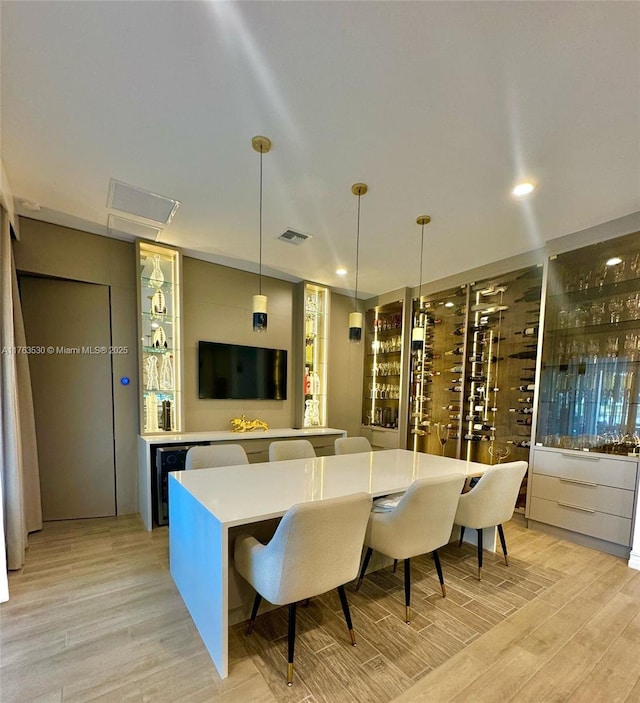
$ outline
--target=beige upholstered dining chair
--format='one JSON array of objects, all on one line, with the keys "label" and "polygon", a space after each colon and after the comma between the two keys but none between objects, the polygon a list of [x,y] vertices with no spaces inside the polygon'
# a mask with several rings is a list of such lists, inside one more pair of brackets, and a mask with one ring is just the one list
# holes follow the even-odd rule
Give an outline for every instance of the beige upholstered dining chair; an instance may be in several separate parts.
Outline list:
[{"label": "beige upholstered dining chair", "polygon": [[356,437],[345,437],[336,439],[334,445],[335,446],[335,455],[372,452],[372,448],[367,438],[365,437],[358,436]]},{"label": "beige upholstered dining chair", "polygon": [[527,461],[517,461],[494,466],[488,469],[469,492],[460,496],[454,522],[461,527],[460,544],[462,544],[465,527],[477,529],[478,551],[478,580],[481,580],[482,558],[483,547],[482,532],[484,528],[497,526],[505,561],[508,566],[506,542],[502,525],[512,518],[522,480],[527,469]]},{"label": "beige upholstered dining chair", "polygon": [[240,444],[228,444],[226,445],[215,445],[195,446],[190,448],[186,454],[185,465],[186,470],[247,464],[249,464],[248,458],[244,449]]},{"label": "beige upholstered dining chair", "polygon": [[416,556],[431,552],[439,578],[443,597],[447,596],[443,575],[437,550],[448,543],[451,535],[456,509],[465,478],[463,474],[455,474],[444,477],[426,478],[415,480],[400,499],[396,507],[388,511],[371,513],[364,542],[367,549],[355,590],[358,590],[364,577],[369,561],[374,550],[396,560],[404,559],[405,611],[405,620],[408,624],[411,620],[410,599],[410,558]]},{"label": "beige upholstered dining chair", "polygon": [[352,644],[356,645],[344,584],[354,579],[357,574],[364,535],[371,506],[371,496],[365,492],[352,495],[294,505],[286,512],[273,537],[265,546],[252,536],[240,535],[235,542],[235,566],[239,573],[255,588],[256,592],[247,634],[251,634],[262,598],[276,605],[289,605],[287,684],[292,686],[296,617],[296,603],[337,588]]},{"label": "beige upholstered dining chair", "polygon": [[280,441],[272,442],[269,446],[269,461],[275,461],[295,459],[315,458],[316,454],[313,446],[308,440],[300,439],[301,440]]}]

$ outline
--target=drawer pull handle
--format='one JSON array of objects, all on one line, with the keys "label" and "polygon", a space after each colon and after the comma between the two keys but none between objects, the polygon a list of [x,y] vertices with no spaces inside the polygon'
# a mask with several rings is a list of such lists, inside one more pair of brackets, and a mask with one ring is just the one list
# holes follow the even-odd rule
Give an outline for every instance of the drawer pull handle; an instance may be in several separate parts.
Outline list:
[{"label": "drawer pull handle", "polygon": [[561,502],[557,502],[558,505],[562,507],[573,509],[589,513],[595,513],[596,511],[592,509],[588,509],[583,507],[570,504],[563,503]]},{"label": "drawer pull handle", "polygon": [[563,454],[562,452],[561,456],[566,459],[582,461],[586,461],[599,462],[602,458],[595,456],[591,456],[587,454],[581,454],[577,455],[571,454]]},{"label": "drawer pull handle", "polygon": [[568,478],[560,478],[559,480],[562,482],[570,483],[590,487],[598,487],[598,484],[589,482],[582,481],[574,479]]}]

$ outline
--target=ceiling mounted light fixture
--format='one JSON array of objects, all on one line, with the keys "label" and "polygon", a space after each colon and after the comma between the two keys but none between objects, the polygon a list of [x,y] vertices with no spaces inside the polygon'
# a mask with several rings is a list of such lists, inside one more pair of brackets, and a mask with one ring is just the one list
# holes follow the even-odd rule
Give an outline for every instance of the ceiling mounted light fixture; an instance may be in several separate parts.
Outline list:
[{"label": "ceiling mounted light fixture", "polygon": [[523,182],[513,187],[512,194],[516,196],[523,196],[528,194],[532,192],[535,187],[533,183],[529,182]]},{"label": "ceiling mounted light fixture", "polygon": [[607,266],[614,266],[619,264],[622,263],[622,259],[618,256],[614,256],[606,261],[605,264]]},{"label": "ceiling mounted light fixture", "polygon": [[417,351],[423,344],[425,337],[425,332],[424,327],[420,325],[421,295],[423,268],[424,234],[424,229],[425,225],[430,223],[431,219],[430,215],[423,215],[416,218],[416,223],[421,226],[421,238],[419,279],[418,296],[418,314],[415,319],[414,326],[412,330],[412,347],[413,351]]},{"label": "ceiling mounted light fixture", "polygon": [[253,332],[263,332],[267,330],[267,296],[262,294],[262,221],[263,199],[263,154],[268,153],[272,146],[271,142],[267,137],[261,136],[255,136],[252,140],[252,145],[254,150],[260,152],[259,189],[259,293],[253,296]]},{"label": "ceiling mounted light fixture", "polygon": [[362,314],[358,310],[358,299],[357,295],[358,291],[359,257],[360,219],[360,201],[362,196],[366,194],[368,190],[368,186],[363,183],[357,183],[352,186],[352,193],[357,196],[358,200],[357,215],[356,254],[355,289],[354,294],[354,311],[349,316],[349,342],[359,343],[362,335]]},{"label": "ceiling mounted light fixture", "polygon": [[346,269],[341,267],[341,268],[336,269],[335,273],[340,276],[344,276],[347,274],[347,270]]}]

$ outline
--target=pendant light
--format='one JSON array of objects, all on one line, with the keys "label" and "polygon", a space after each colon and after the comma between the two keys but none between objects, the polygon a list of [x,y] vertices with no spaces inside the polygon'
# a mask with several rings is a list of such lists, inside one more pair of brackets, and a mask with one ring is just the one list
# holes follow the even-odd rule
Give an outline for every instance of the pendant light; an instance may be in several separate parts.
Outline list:
[{"label": "pendant light", "polygon": [[431,217],[427,215],[418,216],[416,221],[421,227],[420,268],[418,294],[418,311],[417,315],[414,319],[414,326],[412,330],[412,350],[417,351],[422,347],[425,337],[425,333],[424,326],[420,325],[421,313],[421,293],[423,269],[424,231],[425,225],[430,223]]},{"label": "pendant light", "polygon": [[267,296],[262,294],[262,220],[263,198],[262,192],[263,180],[263,163],[262,165],[263,154],[268,153],[272,146],[271,142],[267,137],[261,136],[255,136],[252,140],[252,145],[254,150],[260,152],[259,203],[259,293],[253,296],[253,332],[263,332],[267,330]]},{"label": "pendant light", "polygon": [[354,311],[349,316],[349,341],[357,343],[361,342],[362,330],[362,313],[358,312],[358,300],[357,296],[358,290],[359,252],[360,220],[360,200],[362,196],[366,194],[368,190],[368,186],[363,183],[357,183],[352,186],[352,193],[358,197],[357,220],[356,253],[355,285],[354,300]]}]

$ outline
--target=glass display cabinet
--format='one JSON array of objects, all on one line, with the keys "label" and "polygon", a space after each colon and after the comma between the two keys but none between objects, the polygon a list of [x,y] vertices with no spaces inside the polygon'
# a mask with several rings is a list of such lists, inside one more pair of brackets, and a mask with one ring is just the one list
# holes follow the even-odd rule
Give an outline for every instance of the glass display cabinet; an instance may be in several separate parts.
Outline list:
[{"label": "glass display cabinet", "polygon": [[536,440],[542,446],[621,455],[638,454],[640,421],[638,406],[640,398],[640,235],[634,234],[554,257],[549,263],[546,316]]},{"label": "glass display cabinet", "polygon": [[294,385],[296,395],[295,426],[299,428],[322,427],[327,426],[327,387],[329,310],[330,292],[328,288],[307,282],[303,282],[298,285],[295,298],[296,314],[296,345],[297,363],[293,366],[296,377]]},{"label": "glass display cabinet", "polygon": [[410,391],[408,429],[408,447],[418,451],[452,457],[459,457],[463,406],[463,390],[465,330],[465,320],[468,292],[468,286],[462,286],[413,300],[413,314],[410,370]]},{"label": "glass display cabinet", "polygon": [[402,384],[403,374],[403,356],[404,302],[400,299],[365,311],[364,358],[364,376],[362,422],[363,426],[373,431],[372,445],[389,448],[400,446],[398,433],[400,421],[399,413],[404,395]]},{"label": "glass display cabinet", "polygon": [[181,361],[181,256],[179,251],[148,242],[138,241],[136,247],[138,266],[138,315],[140,382],[140,402],[141,434],[155,434],[162,431],[178,432],[182,430]]}]

